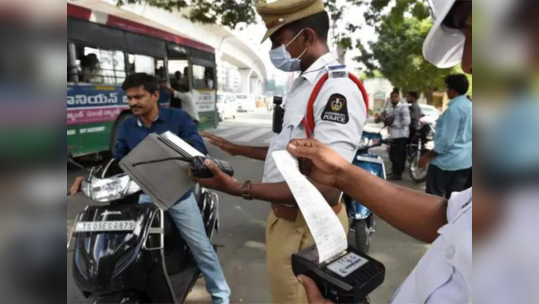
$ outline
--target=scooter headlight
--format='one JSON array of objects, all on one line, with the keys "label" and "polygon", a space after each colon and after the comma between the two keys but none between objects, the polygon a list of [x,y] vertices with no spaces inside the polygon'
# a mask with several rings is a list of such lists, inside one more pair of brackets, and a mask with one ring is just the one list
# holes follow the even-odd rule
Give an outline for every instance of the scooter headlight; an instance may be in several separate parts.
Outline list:
[{"label": "scooter headlight", "polygon": [[370,142],[370,138],[366,136],[363,136],[361,139],[360,146],[359,144],[360,148],[364,148],[369,146]]},{"label": "scooter headlight", "polygon": [[127,195],[135,193],[140,191],[140,187],[130,179],[127,175],[126,175],[103,179],[93,178],[89,186],[89,193],[88,197],[90,197],[95,201],[104,203],[114,201],[122,198]]},{"label": "scooter headlight", "polygon": [[359,148],[359,149],[363,149],[373,147],[380,145],[380,139],[377,137],[375,137],[363,136],[360,143]]},{"label": "scooter headlight", "polygon": [[83,181],[83,183],[81,185],[81,191],[84,196],[91,198],[91,194],[90,189],[91,187],[89,182],[85,181]]}]

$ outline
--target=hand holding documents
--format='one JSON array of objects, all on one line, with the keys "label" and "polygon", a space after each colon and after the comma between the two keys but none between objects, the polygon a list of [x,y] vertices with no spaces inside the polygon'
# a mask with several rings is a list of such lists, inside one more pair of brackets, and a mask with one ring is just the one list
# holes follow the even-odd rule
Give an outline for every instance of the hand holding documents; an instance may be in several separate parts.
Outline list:
[{"label": "hand holding documents", "polygon": [[276,151],[272,154],[279,170],[284,177],[290,188],[297,202],[313,236],[317,246],[319,254],[319,262],[321,263],[337,256],[343,252],[348,248],[348,243],[346,234],[338,218],[322,195],[315,186],[311,184],[307,178],[300,173],[298,163],[288,151]]},{"label": "hand holding documents", "polygon": [[140,186],[144,193],[150,196],[155,204],[163,210],[167,210],[174,205],[194,186],[194,182],[189,178],[190,163],[194,157],[204,157],[204,155],[192,147],[183,140],[171,132],[167,132],[162,135],[151,134],[126,156],[120,163],[123,170]]}]

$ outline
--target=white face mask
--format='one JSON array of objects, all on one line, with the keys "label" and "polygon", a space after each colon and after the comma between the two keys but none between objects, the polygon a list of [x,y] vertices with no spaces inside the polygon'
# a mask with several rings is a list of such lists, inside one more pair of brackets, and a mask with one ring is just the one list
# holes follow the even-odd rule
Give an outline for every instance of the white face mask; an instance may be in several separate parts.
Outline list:
[{"label": "white face mask", "polygon": [[270,51],[270,58],[275,67],[280,70],[286,72],[295,72],[301,70],[301,57],[306,53],[307,49],[306,47],[304,51],[298,58],[293,58],[288,51],[287,47],[303,33],[302,29],[286,46],[281,44],[281,46]]}]

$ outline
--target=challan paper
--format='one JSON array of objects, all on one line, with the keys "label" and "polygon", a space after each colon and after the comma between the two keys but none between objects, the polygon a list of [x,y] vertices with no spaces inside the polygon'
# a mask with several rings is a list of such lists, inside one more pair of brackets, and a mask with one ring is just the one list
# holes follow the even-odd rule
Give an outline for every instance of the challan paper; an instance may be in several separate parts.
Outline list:
[{"label": "challan paper", "polygon": [[343,253],[348,247],[347,237],[342,225],[337,216],[317,188],[300,172],[297,160],[287,151],[274,151],[272,155],[280,172],[284,177],[290,188],[294,196],[313,236],[318,249],[319,257],[319,263],[325,262]]}]

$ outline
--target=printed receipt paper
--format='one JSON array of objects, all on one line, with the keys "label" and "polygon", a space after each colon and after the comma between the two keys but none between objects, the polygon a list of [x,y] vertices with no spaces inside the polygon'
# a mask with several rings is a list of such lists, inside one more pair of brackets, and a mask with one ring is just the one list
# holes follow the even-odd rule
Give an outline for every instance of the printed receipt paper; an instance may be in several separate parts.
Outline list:
[{"label": "printed receipt paper", "polygon": [[272,155],[280,172],[284,177],[292,192],[298,204],[312,234],[316,243],[319,254],[319,264],[331,259],[345,251],[348,247],[348,242],[346,234],[337,216],[325,199],[315,186],[300,172],[297,160],[287,151],[275,151]]}]

